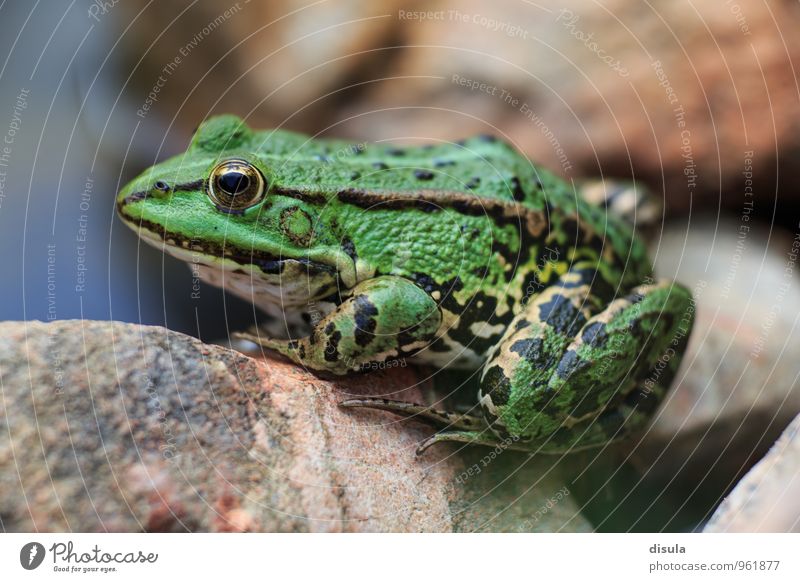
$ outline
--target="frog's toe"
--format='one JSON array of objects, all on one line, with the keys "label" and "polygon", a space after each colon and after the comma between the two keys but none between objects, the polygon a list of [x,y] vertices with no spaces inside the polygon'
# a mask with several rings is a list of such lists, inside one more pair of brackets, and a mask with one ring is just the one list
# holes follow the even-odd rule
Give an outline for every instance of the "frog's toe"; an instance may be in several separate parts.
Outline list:
[{"label": "frog's toe", "polygon": [[234,332],[230,334],[232,339],[247,341],[262,347],[265,348],[277,350],[282,352],[287,348],[291,347],[292,343],[290,340],[281,340],[267,337],[246,332]]},{"label": "frog's toe", "polygon": [[404,416],[414,418],[438,426],[465,431],[486,429],[487,425],[482,417],[466,414],[460,414],[402,401],[379,398],[359,398],[340,401],[339,406],[346,408],[368,408],[387,411]]},{"label": "frog's toe", "polygon": [[432,446],[438,443],[447,442],[454,442],[472,445],[481,445],[485,446],[498,447],[502,450],[507,448],[512,449],[518,449],[521,447],[516,446],[516,439],[509,438],[503,439],[498,438],[488,427],[480,431],[445,431],[439,432],[427,438],[420,443],[416,450],[416,456],[421,456]]}]

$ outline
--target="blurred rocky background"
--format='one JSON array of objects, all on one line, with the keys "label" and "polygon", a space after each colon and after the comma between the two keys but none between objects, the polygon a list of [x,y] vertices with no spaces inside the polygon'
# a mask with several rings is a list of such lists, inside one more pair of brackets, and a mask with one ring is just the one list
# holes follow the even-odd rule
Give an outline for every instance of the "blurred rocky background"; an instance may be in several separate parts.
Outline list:
[{"label": "blurred rocky background", "polygon": [[[800,46],[793,33],[800,21],[800,6],[792,2],[694,2],[680,0],[657,6],[622,0],[599,3],[577,0],[532,3],[515,0],[488,3],[472,0],[458,2],[389,0],[368,3],[346,0],[308,4],[304,2],[203,2],[188,9],[184,2],[168,0],[148,9],[121,2],[126,29],[122,40],[133,82],[148,89],[174,58],[225,11],[234,11],[170,76],[154,110],[188,134],[209,112],[237,111],[259,127],[283,126],[302,131],[372,140],[433,138],[450,140],[480,132],[502,133],[535,160],[566,176],[636,176],[664,194],[670,211],[723,205],[738,211],[745,157],[753,158],[753,170],[759,177],[759,211],[769,219],[776,201],[775,186],[793,189],[800,175],[794,161],[800,146],[800,91],[794,74]],[[796,208],[793,195],[779,201]]]}]

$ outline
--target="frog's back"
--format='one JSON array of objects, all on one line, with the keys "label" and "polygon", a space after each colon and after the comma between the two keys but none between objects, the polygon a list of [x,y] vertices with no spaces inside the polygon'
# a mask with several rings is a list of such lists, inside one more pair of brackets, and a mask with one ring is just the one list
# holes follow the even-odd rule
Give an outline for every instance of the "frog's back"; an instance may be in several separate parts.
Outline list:
[{"label": "frog's back", "polygon": [[278,130],[259,132],[254,145],[266,155],[273,155],[282,161],[277,173],[288,182],[297,183],[298,178],[310,187],[322,187],[334,190],[349,187],[376,192],[409,192],[415,189],[459,193],[473,197],[520,203],[534,210],[545,210],[547,199],[552,207],[561,208],[559,199],[569,194],[565,183],[548,172],[535,166],[507,143],[492,136],[480,135],[453,143],[447,142],[401,147],[394,145],[360,143],[335,139],[312,139],[297,133]]},{"label": "frog's back", "polygon": [[[534,164],[505,141],[488,135],[481,135],[451,143],[447,142],[417,146],[400,147],[392,145],[358,143],[334,139],[313,140],[292,132],[267,132],[263,142],[275,141],[278,148],[275,155],[284,160],[283,172],[287,180],[304,181],[310,189],[318,188],[334,192],[353,191],[371,204],[380,202],[382,197],[389,199],[396,193],[406,196],[415,192],[424,193],[436,204],[463,208],[468,205],[479,208],[483,212],[510,215],[508,207],[519,206],[548,225],[547,230],[568,233],[581,228],[595,246],[600,240],[605,249],[604,257],[631,273],[631,281],[637,281],[650,272],[644,247],[623,219],[584,201],[573,184]],[[524,216],[516,215],[524,223]],[[580,245],[580,236],[574,240]]]},{"label": "frog's back", "polygon": [[275,161],[270,166],[277,184],[290,184],[293,191],[308,195],[335,196],[341,202],[373,206],[401,197],[412,196],[416,193],[433,205],[497,217],[517,219],[522,224],[544,224],[544,230],[557,238],[573,235],[572,245],[601,245],[604,260],[619,271],[619,278],[633,285],[649,273],[650,268],[644,247],[624,220],[584,201],[578,194],[573,185],[532,163],[508,143],[493,136],[481,135],[458,141],[404,147],[391,144],[356,142],[338,139],[316,138],[286,130],[251,130],[239,117],[224,115],[207,120],[192,144],[193,148],[224,155],[226,151],[249,150]]}]

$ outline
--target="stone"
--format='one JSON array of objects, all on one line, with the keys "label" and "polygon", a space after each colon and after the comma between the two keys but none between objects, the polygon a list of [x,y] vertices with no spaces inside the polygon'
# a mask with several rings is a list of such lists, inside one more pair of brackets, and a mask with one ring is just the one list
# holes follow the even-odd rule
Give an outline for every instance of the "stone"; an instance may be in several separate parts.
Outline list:
[{"label": "stone", "polygon": [[433,448],[419,459],[414,456],[415,445],[432,432],[428,426],[377,411],[345,411],[336,404],[347,395],[378,395],[420,401],[428,384],[413,366],[335,379],[319,377],[283,360],[251,357],[162,328],[110,322],[0,322],[0,522],[5,531],[269,531],[349,531],[436,532],[459,531],[589,531],[590,527],[577,510],[552,460],[533,461],[526,456],[479,449],[462,452],[448,445]]},{"label": "stone", "polygon": [[705,527],[703,532],[710,533],[739,532],[800,532],[800,416],[797,416],[770,450],[766,457],[757,463],[737,485],[731,493],[718,508]]}]

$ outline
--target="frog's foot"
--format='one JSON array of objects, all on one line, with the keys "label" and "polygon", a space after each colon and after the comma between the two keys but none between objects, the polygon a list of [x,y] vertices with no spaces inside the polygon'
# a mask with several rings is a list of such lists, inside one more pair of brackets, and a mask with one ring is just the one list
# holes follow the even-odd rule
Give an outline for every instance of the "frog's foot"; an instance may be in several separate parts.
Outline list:
[{"label": "frog's foot", "polygon": [[514,439],[509,438],[501,439],[487,428],[484,430],[458,431],[450,430],[439,432],[424,440],[419,444],[416,450],[416,455],[420,456],[429,448],[437,443],[446,442],[457,442],[472,445],[488,446],[503,449],[528,450],[523,446],[519,446]]},{"label": "frog's foot", "polygon": [[314,370],[340,374],[367,369],[394,358],[400,359],[412,355],[435,339],[442,317],[438,305],[427,293],[410,280],[395,276],[382,276],[362,282],[354,287],[352,295],[317,323],[309,336],[296,339],[284,340],[249,334],[235,334],[240,338],[252,341],[261,346],[278,352],[300,365]]},{"label": "frog's foot", "polygon": [[461,431],[481,431],[489,428],[482,416],[455,413],[401,401],[378,398],[360,398],[344,400],[339,405],[346,408],[368,408],[382,410],[428,422],[436,426],[444,427]]},{"label": "frog's foot", "polygon": [[261,347],[275,351],[298,363],[301,363],[297,357],[298,341],[273,338],[262,335],[245,332],[235,332],[231,334],[232,339],[243,340],[251,342]]},{"label": "frog's foot", "polygon": [[661,223],[663,212],[663,203],[661,199],[653,194],[642,183],[628,180],[589,180],[579,183],[579,191],[583,198],[591,204],[607,208],[612,213],[622,218],[638,229],[647,230]]}]

